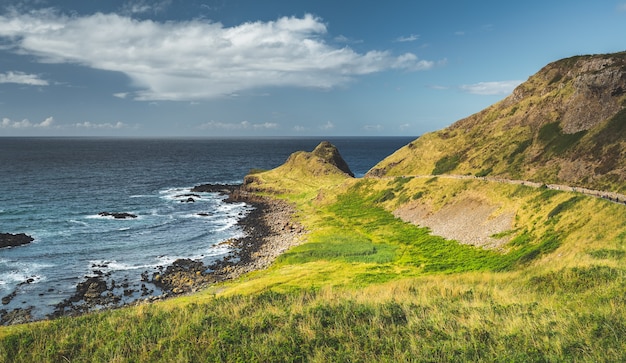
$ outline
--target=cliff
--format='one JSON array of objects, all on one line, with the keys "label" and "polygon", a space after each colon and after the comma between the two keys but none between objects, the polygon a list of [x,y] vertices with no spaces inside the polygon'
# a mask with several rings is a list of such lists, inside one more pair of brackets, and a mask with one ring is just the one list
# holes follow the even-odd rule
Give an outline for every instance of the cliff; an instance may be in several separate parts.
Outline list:
[{"label": "cliff", "polygon": [[558,183],[624,193],[626,186],[626,51],[616,54],[576,56],[549,64],[516,88],[512,94],[503,100],[442,130],[424,135],[379,163],[369,172],[367,176],[383,176],[449,174],[492,176],[548,183]]}]

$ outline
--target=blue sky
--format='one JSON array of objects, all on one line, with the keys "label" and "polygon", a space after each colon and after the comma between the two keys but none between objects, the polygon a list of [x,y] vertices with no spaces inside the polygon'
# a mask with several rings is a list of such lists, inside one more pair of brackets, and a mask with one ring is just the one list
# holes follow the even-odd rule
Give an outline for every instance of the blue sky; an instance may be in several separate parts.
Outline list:
[{"label": "blue sky", "polygon": [[375,1],[223,0],[63,0],[0,0],[0,136],[113,136],[136,137],[306,136],[414,136],[445,127],[506,97],[513,88],[550,62],[574,55],[626,51],[626,0],[540,0],[515,1],[489,0]]}]

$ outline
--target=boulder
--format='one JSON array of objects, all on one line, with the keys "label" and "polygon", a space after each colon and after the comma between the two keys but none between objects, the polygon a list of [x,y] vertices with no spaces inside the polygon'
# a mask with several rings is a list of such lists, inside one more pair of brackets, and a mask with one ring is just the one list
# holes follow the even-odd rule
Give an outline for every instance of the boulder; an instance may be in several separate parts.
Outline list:
[{"label": "boulder", "polygon": [[29,243],[35,240],[30,236],[23,233],[18,234],[4,233],[0,233],[0,248],[9,247],[14,247],[24,245]]},{"label": "boulder", "polygon": [[132,213],[120,212],[113,212],[115,213],[107,212],[101,212],[97,215],[105,217],[110,216],[116,219],[122,219],[137,218],[137,215],[131,214]]}]

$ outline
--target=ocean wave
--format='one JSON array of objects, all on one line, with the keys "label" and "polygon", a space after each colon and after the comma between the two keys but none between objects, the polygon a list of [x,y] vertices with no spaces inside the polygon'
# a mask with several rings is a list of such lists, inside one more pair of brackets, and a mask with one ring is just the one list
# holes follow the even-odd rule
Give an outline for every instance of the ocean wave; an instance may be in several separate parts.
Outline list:
[{"label": "ocean wave", "polygon": [[23,283],[27,283],[31,284],[38,283],[45,280],[45,276],[42,272],[43,269],[53,267],[53,264],[39,263],[35,263],[15,262],[4,259],[5,260],[0,261],[0,264],[4,265],[0,274],[0,285],[13,285]]},{"label": "ocean wave", "polygon": [[83,221],[75,220],[76,219],[73,219],[69,220],[70,223],[77,224],[84,226],[89,226],[89,224]]},{"label": "ocean wave", "polygon": [[90,268],[99,270],[103,272],[118,271],[126,271],[144,269],[159,267],[159,263],[154,263],[134,264],[122,262],[115,260],[90,260],[89,263]]},{"label": "ocean wave", "polygon": [[108,215],[92,214],[84,216],[84,218],[88,219],[109,220],[113,220],[122,222],[123,221],[133,221],[142,220],[143,216],[133,211],[129,212],[123,212],[125,213],[129,213],[136,216],[135,218],[116,218],[112,215]]}]

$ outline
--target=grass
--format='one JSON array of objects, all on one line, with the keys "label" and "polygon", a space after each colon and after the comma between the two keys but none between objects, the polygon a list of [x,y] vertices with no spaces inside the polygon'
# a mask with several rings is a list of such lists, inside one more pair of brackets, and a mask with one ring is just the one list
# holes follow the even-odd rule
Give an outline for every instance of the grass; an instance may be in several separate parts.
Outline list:
[{"label": "grass", "polygon": [[[170,310],[157,304],[70,319],[60,319],[23,330],[2,340],[0,358],[5,362],[53,361],[162,362],[212,361],[279,362],[325,361],[342,362],[453,362],[464,361],[487,362],[570,361],[623,361],[626,355],[623,337],[626,333],[624,297],[614,299],[609,292],[624,288],[623,272],[604,269],[573,270],[527,279],[517,274],[488,275],[477,273],[446,278],[427,277],[390,282],[382,286],[373,285],[359,290],[307,289],[286,293],[267,291],[254,295],[223,297]],[[612,298],[611,308],[591,306],[592,302]],[[573,291],[586,298],[574,302],[567,291]],[[586,286],[571,285],[581,276],[586,277]],[[591,283],[596,275],[603,277],[598,286]]]},{"label": "grass", "polygon": [[[626,270],[622,264],[626,251],[626,214],[622,205],[566,192],[473,180],[409,178],[355,180],[331,175],[300,183],[273,170],[255,174],[259,181],[299,207],[298,219],[310,232],[305,243],[288,251],[270,267],[192,295],[151,304],[0,329],[0,362],[178,362],[201,361],[264,362],[433,362],[626,361]],[[391,212],[404,203],[424,203],[437,210],[464,198],[480,198],[500,207],[496,213],[515,212],[514,226],[500,235],[512,238],[498,250],[475,248],[428,234],[430,230],[396,219]]]}]

